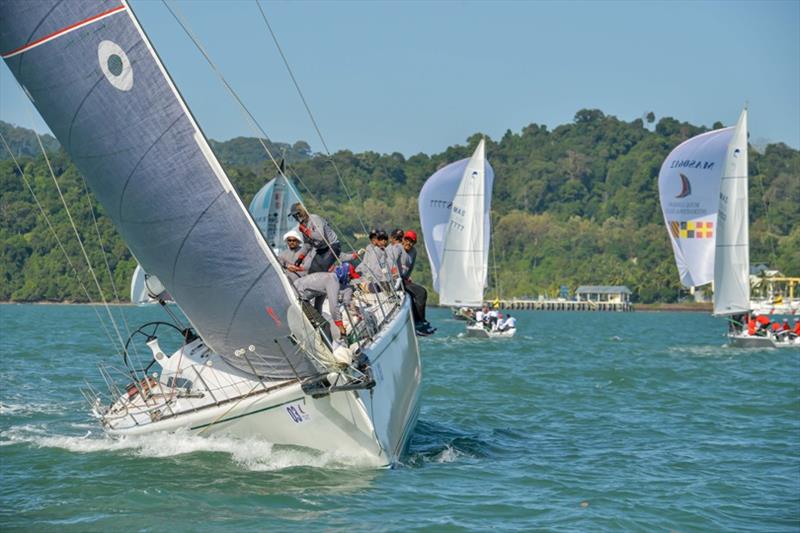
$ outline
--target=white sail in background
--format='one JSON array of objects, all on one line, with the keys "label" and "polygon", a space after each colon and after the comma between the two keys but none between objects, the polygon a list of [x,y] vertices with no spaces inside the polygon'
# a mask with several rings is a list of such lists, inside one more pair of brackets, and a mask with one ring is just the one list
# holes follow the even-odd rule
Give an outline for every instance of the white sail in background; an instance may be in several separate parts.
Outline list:
[{"label": "white sail in background", "polygon": [[420,220],[433,276],[433,287],[439,294],[439,302],[445,305],[481,305],[488,271],[490,230],[490,213],[494,172],[485,157],[485,141],[481,140],[471,158],[458,161],[436,171],[425,183],[419,195]]},{"label": "white sail in background", "polygon": [[289,218],[289,212],[292,204],[302,201],[299,193],[287,178],[282,173],[267,183],[254,197],[249,206],[249,210],[269,245],[278,252],[286,248],[283,237],[286,232],[298,225],[295,220]]},{"label": "white sail in background", "polygon": [[145,272],[139,264],[138,262],[132,277],[130,299],[132,304],[143,305],[155,302],[149,295],[145,283]]},{"label": "white sail in background", "polygon": [[658,183],[661,206],[664,218],[670,237],[681,282],[686,287],[694,287],[711,282],[714,278],[715,246],[717,230],[717,214],[719,206],[720,180],[725,168],[725,159],[730,141],[733,136],[733,128],[725,128],[698,135],[682,143],[671,152],[661,167]]},{"label": "white sail in background", "polygon": [[[427,180],[419,194],[420,221],[426,249],[431,267],[434,288],[440,295],[440,275],[445,246],[445,238],[451,218],[451,212],[456,194],[473,158],[466,158],[450,164],[438,170]],[[490,233],[489,229],[490,221],[491,194],[494,178],[492,166],[484,159],[484,164],[482,173],[484,185],[483,222],[485,229],[483,236],[483,265],[488,263]],[[483,139],[479,146],[482,154],[485,149]],[[484,282],[481,286],[481,292],[485,282],[484,274]]]},{"label": "white sail in background", "polygon": [[745,108],[740,116],[727,150],[719,197],[719,208],[714,275],[715,286],[714,295],[714,314],[719,316],[746,312],[750,310],[748,204],[748,155],[747,132],[747,112]]}]

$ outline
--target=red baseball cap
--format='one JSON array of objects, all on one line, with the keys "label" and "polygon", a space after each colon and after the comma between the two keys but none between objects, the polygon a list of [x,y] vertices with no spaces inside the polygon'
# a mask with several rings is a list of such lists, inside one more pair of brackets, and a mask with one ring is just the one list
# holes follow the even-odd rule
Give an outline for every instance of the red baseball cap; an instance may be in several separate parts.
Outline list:
[{"label": "red baseball cap", "polygon": [[404,238],[406,238],[412,241],[416,242],[417,240],[417,235],[415,231],[411,230],[407,230],[404,234]]}]

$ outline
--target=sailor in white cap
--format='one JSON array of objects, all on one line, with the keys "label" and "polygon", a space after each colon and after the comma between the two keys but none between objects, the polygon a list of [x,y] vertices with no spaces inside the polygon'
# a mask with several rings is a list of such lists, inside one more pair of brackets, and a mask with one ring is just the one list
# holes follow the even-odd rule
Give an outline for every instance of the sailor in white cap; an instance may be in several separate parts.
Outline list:
[{"label": "sailor in white cap", "polygon": [[283,238],[288,248],[284,250],[278,255],[278,261],[286,271],[289,279],[292,283],[307,274],[307,265],[313,257],[313,254],[307,257],[303,255],[302,242],[302,235],[295,229],[287,231]]}]

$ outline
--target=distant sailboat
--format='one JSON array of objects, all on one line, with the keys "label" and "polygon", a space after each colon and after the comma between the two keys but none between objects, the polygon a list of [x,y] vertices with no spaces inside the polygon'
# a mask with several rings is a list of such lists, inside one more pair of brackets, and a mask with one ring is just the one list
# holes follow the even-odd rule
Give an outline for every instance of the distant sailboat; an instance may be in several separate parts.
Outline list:
[{"label": "distant sailboat", "polygon": [[682,285],[693,288],[713,281],[714,294],[713,315],[729,317],[732,322],[727,335],[732,345],[746,347],[775,347],[795,344],[788,342],[781,342],[770,336],[749,335],[743,327],[744,318],[751,312],[749,272],[747,109],[741,113],[736,126],[712,131],[691,138],[673,150],[662,165],[659,175],[659,192],[664,219],[669,233]]},{"label": "distant sailboat", "polygon": [[[484,301],[484,290],[487,283],[491,230],[491,197],[494,178],[493,170],[485,157],[485,142],[482,138],[471,157],[450,164],[437,171],[426,181],[419,195],[420,220],[433,276],[433,285],[439,296],[440,304],[454,307],[480,308]],[[504,331],[488,331],[479,324],[467,324],[467,335],[480,337],[513,336],[515,329]]]},{"label": "distant sailboat", "polygon": [[284,172],[282,160],[280,174],[269,181],[256,193],[249,206],[249,210],[269,245],[278,253],[286,248],[283,237],[288,231],[297,227],[296,222],[288,216],[292,204],[302,201],[302,197],[286,176]]},{"label": "distant sailboat", "polygon": [[[376,466],[396,463],[408,442],[418,414],[421,375],[420,360],[408,299],[402,291],[354,295],[355,316],[343,316],[349,339],[328,339],[319,324],[312,324],[291,284],[238,195],[128,5],[118,0],[80,2],[4,0],[0,9],[0,52],[15,77],[85,178],[143,269],[157,276],[190,323],[188,327],[166,307],[174,322],[151,322],[134,331],[124,345],[124,371],[134,380],[119,391],[109,370],[102,371],[113,397],[106,403],[92,390],[86,391],[96,417],[109,435],[130,435],[182,429],[196,434],[220,433],[262,437],[274,443],[301,446],[328,452],[361,456]],[[171,355],[162,351],[156,333],[175,331],[182,345]],[[132,343],[141,344],[153,357],[137,366],[138,353],[128,350]]]}]

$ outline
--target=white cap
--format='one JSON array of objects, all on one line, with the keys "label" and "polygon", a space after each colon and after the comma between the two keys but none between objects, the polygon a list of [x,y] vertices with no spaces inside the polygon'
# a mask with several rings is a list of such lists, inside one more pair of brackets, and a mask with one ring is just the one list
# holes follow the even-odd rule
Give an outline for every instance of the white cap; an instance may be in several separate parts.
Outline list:
[{"label": "white cap", "polygon": [[297,239],[297,240],[302,242],[302,235],[296,229],[292,229],[292,230],[287,231],[283,237],[284,242],[285,241],[290,238],[292,238]]}]

